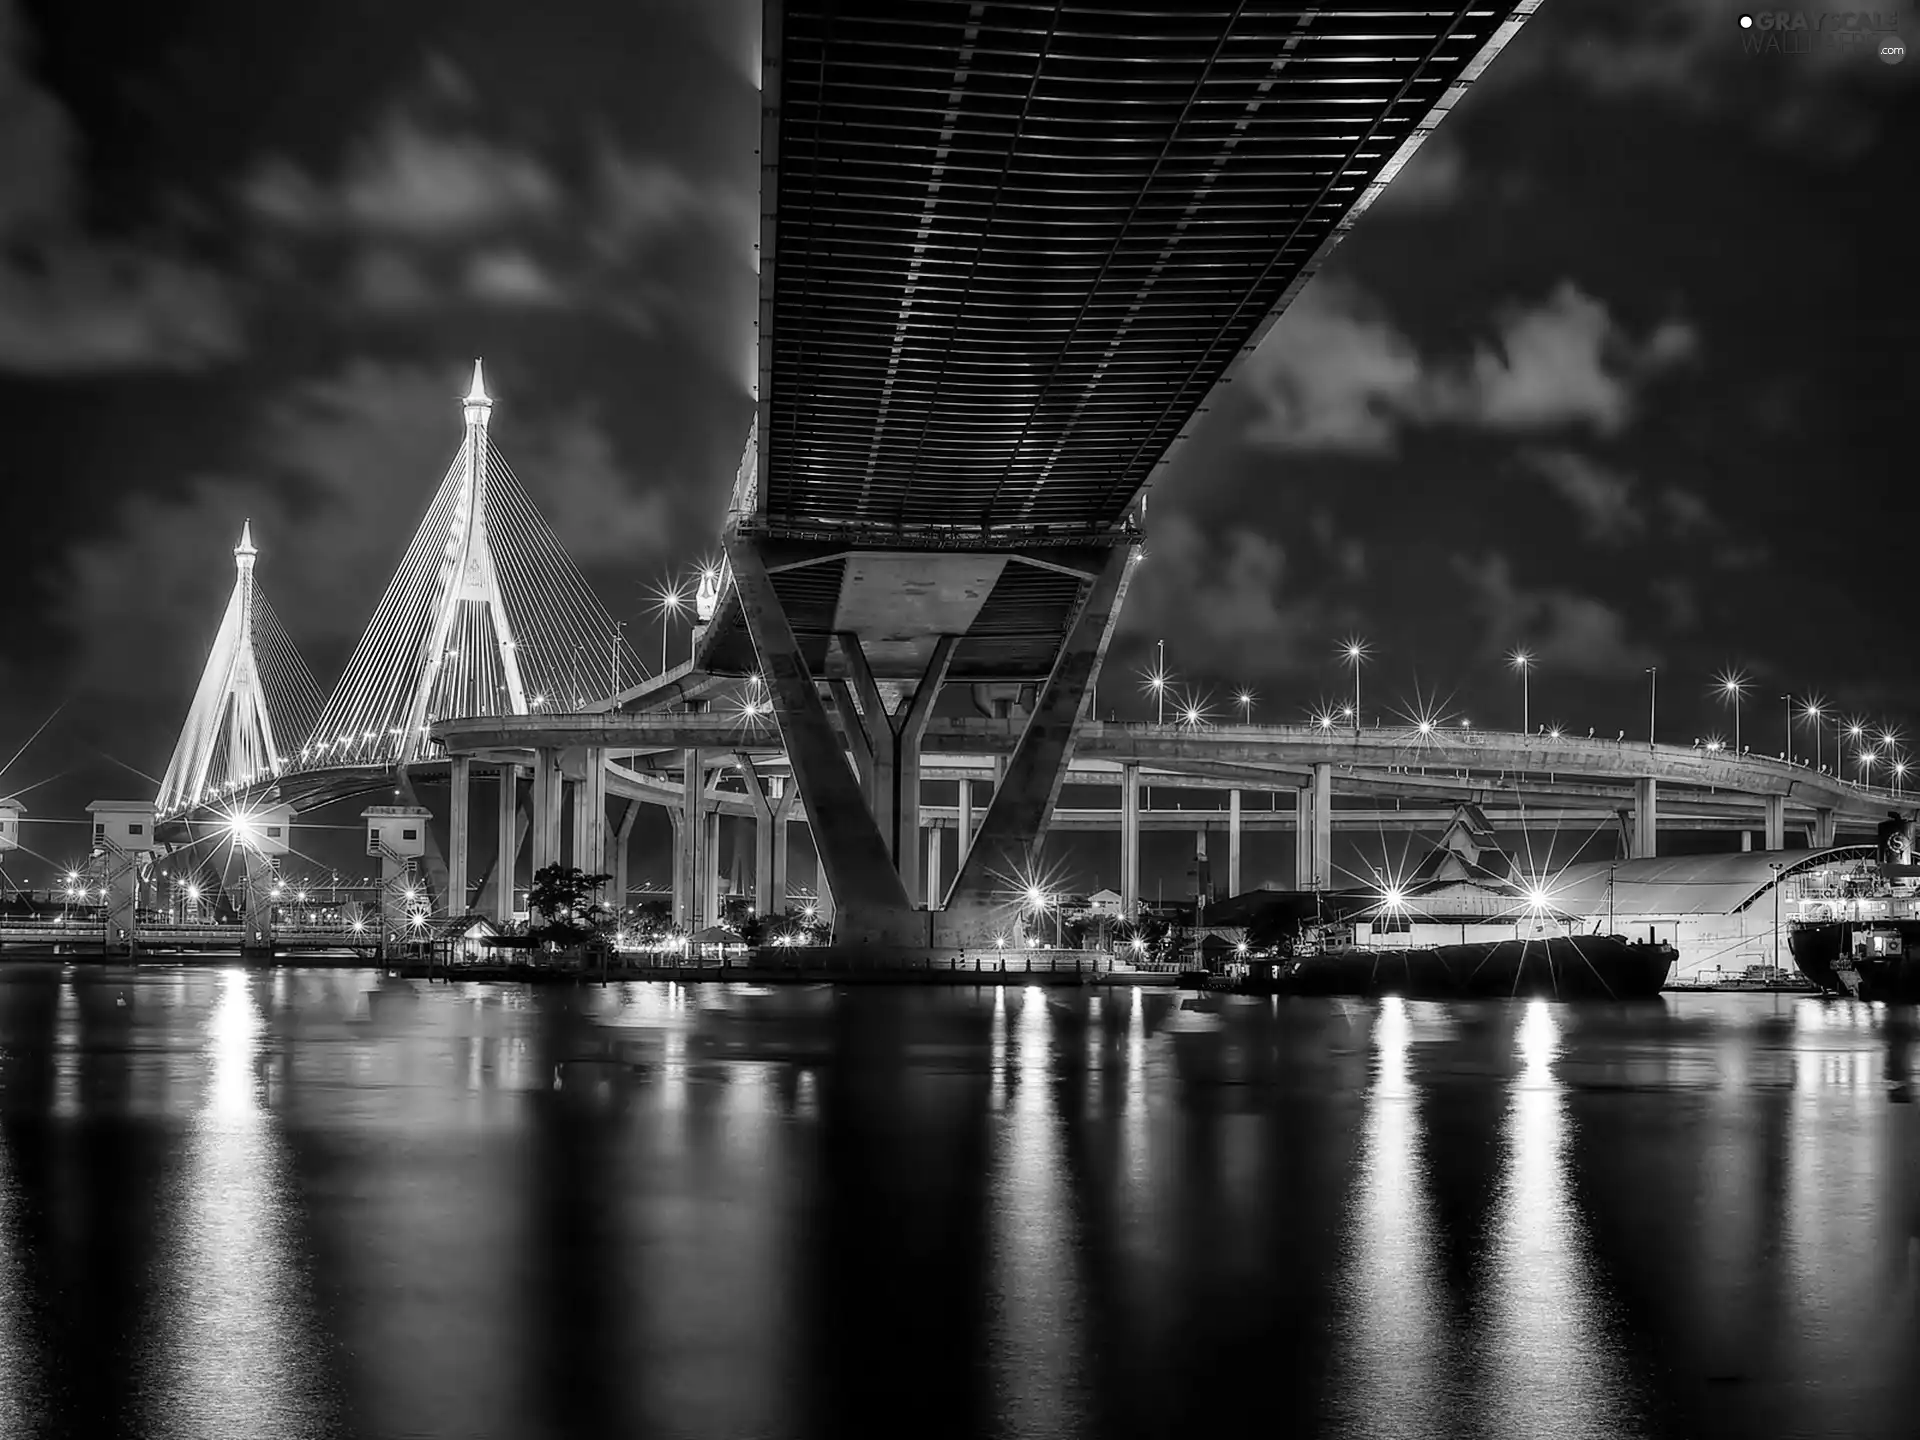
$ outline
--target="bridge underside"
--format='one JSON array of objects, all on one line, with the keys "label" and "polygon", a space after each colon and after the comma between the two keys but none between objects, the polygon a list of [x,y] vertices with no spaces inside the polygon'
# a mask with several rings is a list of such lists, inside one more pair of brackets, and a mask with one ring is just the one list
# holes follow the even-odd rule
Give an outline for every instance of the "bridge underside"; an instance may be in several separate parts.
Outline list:
[{"label": "bridge underside", "polygon": [[[732,581],[700,643],[700,669],[762,675],[849,939],[915,945],[981,942],[997,895],[1018,887],[1042,841],[1071,748],[1072,729],[1100,663],[1138,543],[1136,502],[1219,385],[1252,350],[1352,224],[1534,8],[1527,0],[1411,11],[1373,2],[1330,9],[1238,4],[925,0],[911,8],[875,0],[767,0],[764,32],[759,406],[725,541]],[[980,832],[939,912],[915,911],[918,738],[942,686],[951,682],[1030,687],[1025,726]],[[830,705],[844,723],[854,766],[831,726]]]}]

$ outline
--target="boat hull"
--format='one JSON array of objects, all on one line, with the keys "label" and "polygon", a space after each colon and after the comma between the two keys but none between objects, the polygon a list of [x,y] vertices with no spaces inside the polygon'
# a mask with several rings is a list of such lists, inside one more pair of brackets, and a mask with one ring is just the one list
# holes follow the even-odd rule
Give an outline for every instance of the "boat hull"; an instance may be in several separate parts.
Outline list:
[{"label": "boat hull", "polygon": [[1415,998],[1491,998],[1534,997],[1615,1000],[1653,997],[1660,992],[1678,955],[1673,946],[1630,941],[1612,936],[1581,936],[1536,940],[1515,940],[1399,950],[1335,949],[1296,959],[1276,968],[1271,978],[1256,978],[1238,987],[1270,993],[1364,997],[1391,994]]},{"label": "boat hull", "polygon": [[[1892,1003],[1920,1002],[1920,921],[1864,922],[1842,920],[1798,924],[1788,933],[1789,948],[1801,973],[1824,993]],[[1897,931],[1904,941],[1904,953],[1895,955],[1856,955],[1856,936]],[[1857,985],[1850,983],[1845,972],[1850,970],[1857,979]]]}]

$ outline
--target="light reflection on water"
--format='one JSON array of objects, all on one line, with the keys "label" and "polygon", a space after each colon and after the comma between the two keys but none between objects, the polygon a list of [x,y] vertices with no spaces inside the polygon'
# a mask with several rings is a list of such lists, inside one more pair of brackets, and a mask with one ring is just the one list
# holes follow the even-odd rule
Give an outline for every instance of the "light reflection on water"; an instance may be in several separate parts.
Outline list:
[{"label": "light reflection on water", "polygon": [[321,1337],[301,1246],[302,1228],[283,1144],[264,1108],[263,1025],[244,971],[231,968],[218,976],[219,992],[205,1035],[208,1071],[202,1100],[187,1123],[186,1159],[175,1191],[160,1202],[169,1213],[170,1244],[160,1257],[141,1389],[150,1402],[146,1433],[185,1437],[234,1437],[293,1433],[332,1409]]},{"label": "light reflection on water", "polygon": [[[0,982],[0,1434],[105,1429],[152,1435],[834,1435],[871,1432],[880,1393],[900,1434],[1131,1435],[1265,1431],[1345,1435],[1909,1435],[1920,1341],[1920,1106],[1898,1102],[1916,1062],[1913,1020],[1867,1007],[1728,996],[1639,1007],[1181,1000],[1166,992],[1020,988],[894,992],[639,985],[524,991],[382,983],[368,974],[169,969],[116,972],[4,966]],[[90,1385],[126,1372],[129,1408],[106,1428]]]}]

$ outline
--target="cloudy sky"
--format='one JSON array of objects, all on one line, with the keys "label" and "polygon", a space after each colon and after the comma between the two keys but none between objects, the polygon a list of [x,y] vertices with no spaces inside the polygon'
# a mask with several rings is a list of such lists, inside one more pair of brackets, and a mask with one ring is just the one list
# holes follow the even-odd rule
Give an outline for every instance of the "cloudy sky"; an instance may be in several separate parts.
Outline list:
[{"label": "cloudy sky", "polygon": [[[711,548],[750,412],[757,2],[716,0],[533,7],[495,3],[118,5],[0,1],[0,410],[10,606],[0,637],[0,756],[65,707],[3,785],[48,781],[35,812],[147,787],[116,764],[160,773],[217,623],[241,521],[252,519],[264,587],[326,688],[339,670],[459,439],[458,395],[474,354],[488,357],[499,445],[617,616],[642,618],[646,585]],[[1336,642],[1365,635],[1370,712],[1434,697],[1477,723],[1518,724],[1517,689],[1501,658],[1516,644],[1537,654],[1533,717],[1608,730],[1645,725],[1645,666],[1660,666],[1663,739],[1731,729],[1709,686],[1729,664],[1755,677],[1747,738],[1777,750],[1781,692],[1813,692],[1877,719],[1920,721],[1920,681],[1909,655],[1904,540],[1920,508],[1904,479],[1920,296],[1898,195],[1911,188],[1920,61],[1887,67],[1861,50],[1746,56],[1731,2],[1551,0],[1298,302],[1153,498],[1149,549],[1108,676],[1131,675],[1162,636],[1182,681],[1218,696],[1251,684],[1265,717],[1296,718],[1348,686]],[[1147,707],[1114,677],[1102,703]]]}]

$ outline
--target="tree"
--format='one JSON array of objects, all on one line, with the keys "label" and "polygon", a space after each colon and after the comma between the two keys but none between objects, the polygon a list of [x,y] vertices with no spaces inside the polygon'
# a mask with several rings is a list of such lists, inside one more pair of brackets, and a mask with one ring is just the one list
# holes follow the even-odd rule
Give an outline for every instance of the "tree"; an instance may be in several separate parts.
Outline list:
[{"label": "tree", "polygon": [[545,866],[535,874],[529,896],[529,908],[534,920],[530,928],[533,934],[547,943],[562,947],[581,944],[595,937],[608,912],[597,900],[598,891],[612,879],[610,874],[586,874],[578,866]]}]

